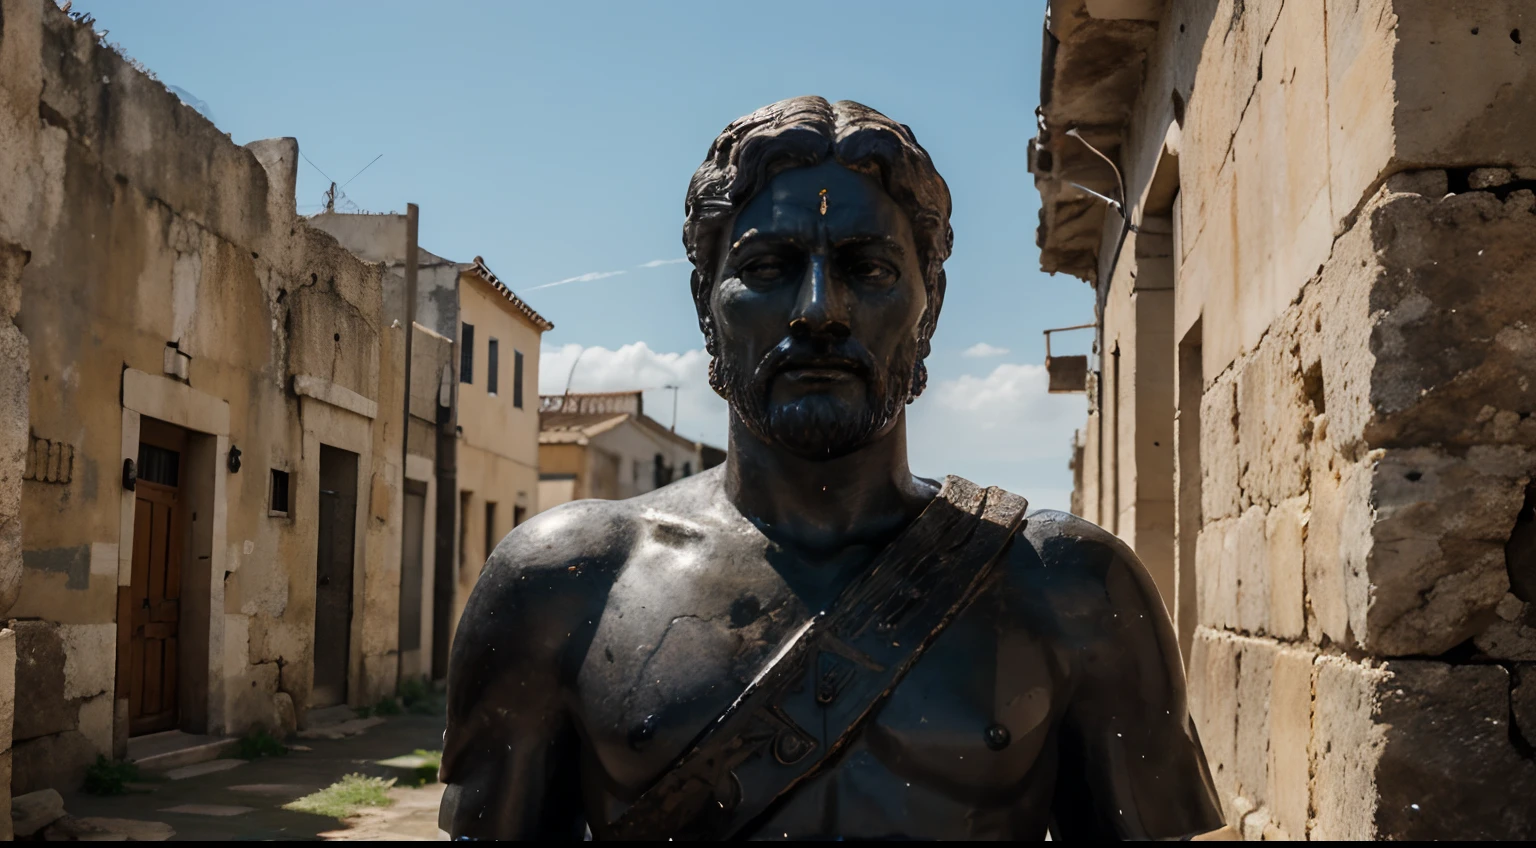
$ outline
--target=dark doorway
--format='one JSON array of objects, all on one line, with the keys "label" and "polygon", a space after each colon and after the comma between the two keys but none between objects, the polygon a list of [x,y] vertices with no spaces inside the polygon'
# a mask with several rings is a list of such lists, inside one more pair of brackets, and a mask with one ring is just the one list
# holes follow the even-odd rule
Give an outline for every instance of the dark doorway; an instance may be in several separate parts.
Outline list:
[{"label": "dark doorway", "polygon": [[355,531],[357,496],[358,454],[322,445],[320,455],[320,478],[314,647],[314,677],[310,706],[321,707],[345,703],[347,699],[352,610]]},{"label": "dark doorway", "polygon": [[399,650],[403,653],[420,649],[422,633],[423,567],[423,534],[426,504],[426,485],[417,481],[406,480],[403,508],[403,522],[404,546],[399,597]]},{"label": "dark doorway", "polygon": [[126,673],[131,736],[173,729],[178,723],[179,643],[181,617],[182,560],[186,542],[186,523],[179,493],[186,442],[185,430],[147,418],[142,422],[137,468],[131,583],[119,597],[119,663]]}]

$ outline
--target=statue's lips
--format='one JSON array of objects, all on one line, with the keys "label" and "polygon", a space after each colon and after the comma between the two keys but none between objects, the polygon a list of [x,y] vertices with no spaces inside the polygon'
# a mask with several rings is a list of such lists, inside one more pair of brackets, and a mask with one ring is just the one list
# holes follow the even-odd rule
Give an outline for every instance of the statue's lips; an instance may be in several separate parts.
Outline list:
[{"label": "statue's lips", "polygon": [[814,384],[844,382],[863,378],[863,369],[857,362],[850,360],[836,359],[834,360],[791,362],[780,368],[775,375],[795,383]]}]

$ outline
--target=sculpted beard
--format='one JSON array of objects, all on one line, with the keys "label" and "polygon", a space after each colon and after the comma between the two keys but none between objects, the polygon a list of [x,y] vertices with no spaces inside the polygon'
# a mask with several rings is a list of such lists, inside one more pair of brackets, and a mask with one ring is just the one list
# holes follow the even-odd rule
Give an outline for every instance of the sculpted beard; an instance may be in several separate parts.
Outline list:
[{"label": "sculpted beard", "polygon": [[[806,353],[797,342],[787,340],[768,353],[749,373],[727,357],[717,358],[710,367],[711,388],[727,400],[750,431],[759,438],[782,446],[804,459],[831,459],[843,456],[865,445],[892,423],[903,406],[916,394],[918,383],[917,341],[905,341],[883,370],[862,346],[848,340],[832,350]],[[771,403],[773,379],[809,356],[846,358],[865,385],[864,402],[854,405],[830,393],[810,393],[782,405]]]}]

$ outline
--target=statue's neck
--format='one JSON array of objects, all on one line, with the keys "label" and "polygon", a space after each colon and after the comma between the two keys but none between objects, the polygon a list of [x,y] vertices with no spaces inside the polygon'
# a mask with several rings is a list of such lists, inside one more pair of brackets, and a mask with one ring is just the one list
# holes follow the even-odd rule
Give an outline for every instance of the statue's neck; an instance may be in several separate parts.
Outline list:
[{"label": "statue's neck", "polygon": [[914,479],[907,462],[905,413],[902,409],[890,430],[854,452],[831,460],[807,460],[759,439],[731,412],[725,491],[737,509],[777,541],[785,541],[804,551],[834,555],[848,547],[862,545],[882,546],[908,525],[932,499],[934,492]]}]

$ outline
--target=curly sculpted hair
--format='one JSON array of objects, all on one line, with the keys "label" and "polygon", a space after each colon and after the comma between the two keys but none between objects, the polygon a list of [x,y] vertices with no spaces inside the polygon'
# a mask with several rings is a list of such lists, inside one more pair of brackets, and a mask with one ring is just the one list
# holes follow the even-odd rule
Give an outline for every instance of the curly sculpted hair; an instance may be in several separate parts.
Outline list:
[{"label": "curly sculpted hair", "polygon": [[910,219],[923,272],[927,303],[920,322],[911,398],[920,393],[926,382],[926,359],[947,283],[942,265],[952,252],[951,203],[949,188],[909,128],[866,106],[848,100],[832,103],[814,95],[779,101],[732,122],[717,137],[690,182],[685,201],[684,246],[692,266],[691,287],[708,353],[717,356],[715,333],[709,302],[725,234],[737,212],[779,172],[799,167],[814,166],[830,160],[876,179]]}]

